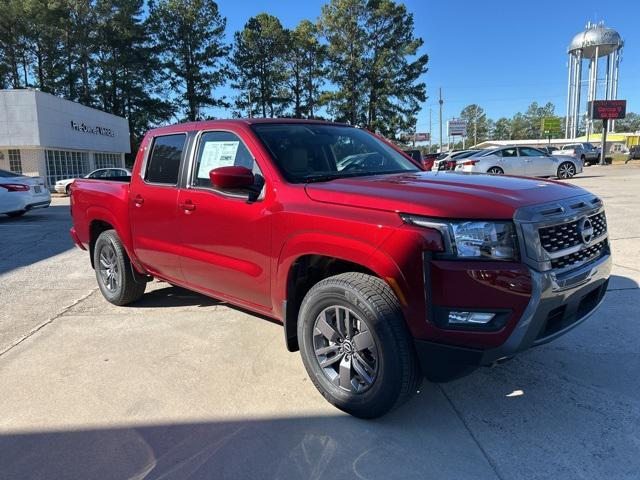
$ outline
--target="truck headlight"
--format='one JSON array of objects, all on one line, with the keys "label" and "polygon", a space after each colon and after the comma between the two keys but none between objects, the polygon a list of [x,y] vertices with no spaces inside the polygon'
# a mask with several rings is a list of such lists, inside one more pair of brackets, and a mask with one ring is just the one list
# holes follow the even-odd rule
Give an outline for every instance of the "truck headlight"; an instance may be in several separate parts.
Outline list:
[{"label": "truck headlight", "polygon": [[517,240],[513,223],[505,221],[456,221],[448,222],[437,219],[432,219],[410,215],[402,215],[403,220],[407,223],[425,227],[437,229],[442,234],[445,246],[445,255],[462,258],[468,258],[502,260],[517,260]]}]

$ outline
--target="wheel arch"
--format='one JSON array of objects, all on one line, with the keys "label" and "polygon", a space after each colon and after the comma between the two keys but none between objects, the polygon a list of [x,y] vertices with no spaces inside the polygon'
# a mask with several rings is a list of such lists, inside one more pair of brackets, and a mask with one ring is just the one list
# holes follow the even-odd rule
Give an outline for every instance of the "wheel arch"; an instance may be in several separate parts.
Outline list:
[{"label": "wheel arch", "polygon": [[313,285],[326,278],[346,272],[360,272],[379,278],[386,282],[394,292],[401,304],[406,304],[406,296],[404,292],[404,279],[399,269],[392,259],[373,246],[360,241],[341,238],[331,238],[327,237],[320,243],[316,243],[316,249],[303,250],[304,241],[297,241],[284,247],[278,267],[274,300],[274,305],[281,306],[281,317],[284,325],[286,344],[289,351],[298,351],[297,330],[298,314],[303,298]]}]

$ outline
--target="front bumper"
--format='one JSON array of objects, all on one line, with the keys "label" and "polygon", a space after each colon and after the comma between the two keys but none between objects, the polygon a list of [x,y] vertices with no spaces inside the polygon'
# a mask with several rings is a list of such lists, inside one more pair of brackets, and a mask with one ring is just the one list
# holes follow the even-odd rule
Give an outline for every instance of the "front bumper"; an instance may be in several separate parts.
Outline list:
[{"label": "front bumper", "polygon": [[532,281],[532,294],[527,307],[510,335],[504,343],[498,347],[482,350],[449,345],[421,340],[414,340],[417,354],[422,365],[427,366],[436,363],[453,363],[473,365],[490,365],[498,361],[510,358],[519,352],[534,346],[543,344],[561,336],[587,319],[602,303],[607,287],[612,264],[611,255],[607,254],[596,261],[560,276],[551,271],[547,272],[540,272],[530,269]]}]

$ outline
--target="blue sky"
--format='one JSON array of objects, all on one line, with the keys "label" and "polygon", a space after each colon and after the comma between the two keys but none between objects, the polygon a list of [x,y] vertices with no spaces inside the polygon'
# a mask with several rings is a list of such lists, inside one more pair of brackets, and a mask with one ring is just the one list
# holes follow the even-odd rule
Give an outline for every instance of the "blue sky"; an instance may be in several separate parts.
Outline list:
[{"label": "blue sky", "polygon": [[[405,4],[414,15],[416,35],[424,39],[423,51],[430,56],[429,69],[424,76],[429,98],[425,103],[418,119],[418,131],[429,131],[429,109],[433,108],[433,134],[437,137],[437,99],[439,86],[443,89],[445,119],[456,116],[465,105],[478,102],[493,119],[525,110],[532,100],[541,103],[554,102],[558,115],[564,115],[567,85],[567,59],[566,48],[572,37],[583,29],[587,21],[604,21],[607,26],[617,29],[626,41],[620,73],[619,98],[628,100],[627,111],[640,111],[640,0],[622,0],[605,4],[600,0],[539,0],[533,1],[511,0],[467,0],[462,2],[406,0]],[[303,18],[316,19],[324,2],[320,0],[220,0],[219,5],[222,14],[227,17],[227,34],[230,42],[234,31],[241,29],[249,17],[264,11],[280,18],[285,27],[292,28]]]}]

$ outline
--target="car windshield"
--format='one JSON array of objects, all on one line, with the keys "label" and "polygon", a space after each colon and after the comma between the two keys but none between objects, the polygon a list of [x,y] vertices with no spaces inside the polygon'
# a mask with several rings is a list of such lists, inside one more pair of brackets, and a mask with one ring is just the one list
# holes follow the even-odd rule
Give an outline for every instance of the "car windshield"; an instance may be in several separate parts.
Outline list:
[{"label": "car windshield", "polygon": [[4,170],[0,169],[0,177],[9,178],[21,177],[24,175],[14,173],[14,172]]},{"label": "car windshield", "polygon": [[297,183],[334,180],[338,178],[420,171],[420,168],[400,153],[370,133],[353,127],[337,125],[307,124],[276,124],[254,124],[252,128],[271,153],[279,169],[290,182]]}]

